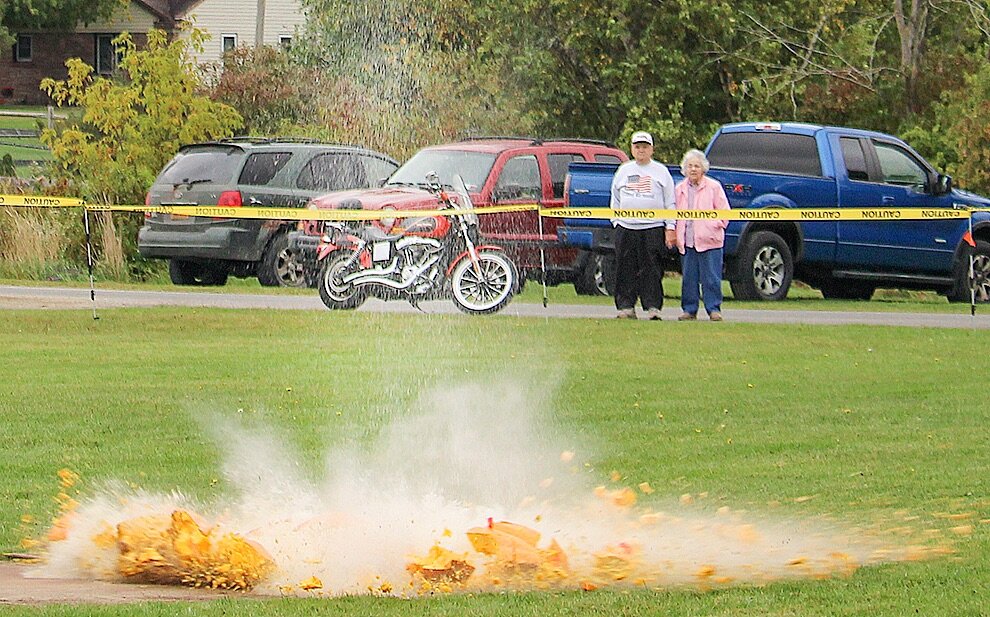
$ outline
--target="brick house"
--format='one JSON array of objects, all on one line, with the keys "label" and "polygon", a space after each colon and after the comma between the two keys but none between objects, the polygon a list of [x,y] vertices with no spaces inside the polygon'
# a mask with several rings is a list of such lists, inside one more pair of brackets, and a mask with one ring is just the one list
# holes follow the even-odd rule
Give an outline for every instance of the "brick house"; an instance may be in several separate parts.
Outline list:
[{"label": "brick house", "polygon": [[16,41],[7,54],[0,54],[0,102],[35,104],[48,104],[48,95],[40,90],[40,83],[45,76],[63,80],[67,75],[64,61],[75,56],[94,67],[98,74],[109,75],[115,68],[116,58],[111,41],[122,32],[130,32],[138,47],[146,42],[148,30],[155,28],[182,35],[180,27],[188,23],[211,35],[202,53],[194,54],[193,60],[199,63],[218,62],[225,51],[241,45],[254,45],[259,36],[263,44],[287,46],[304,19],[299,0],[131,0],[126,8],[118,11],[109,19],[78,26],[72,32],[14,32]]}]

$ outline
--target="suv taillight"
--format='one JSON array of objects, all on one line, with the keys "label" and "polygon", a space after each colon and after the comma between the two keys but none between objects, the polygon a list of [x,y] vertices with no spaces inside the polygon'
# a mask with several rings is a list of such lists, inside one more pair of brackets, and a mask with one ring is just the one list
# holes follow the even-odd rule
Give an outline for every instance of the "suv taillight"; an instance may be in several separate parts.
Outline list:
[{"label": "suv taillight", "polygon": [[234,207],[238,207],[242,206],[242,197],[240,191],[224,191],[219,197],[217,205],[219,206]]},{"label": "suv taillight", "polygon": [[[150,191],[146,193],[145,204],[147,206],[151,205],[151,196]],[[153,213],[145,211],[144,216],[145,219],[150,219]]]}]

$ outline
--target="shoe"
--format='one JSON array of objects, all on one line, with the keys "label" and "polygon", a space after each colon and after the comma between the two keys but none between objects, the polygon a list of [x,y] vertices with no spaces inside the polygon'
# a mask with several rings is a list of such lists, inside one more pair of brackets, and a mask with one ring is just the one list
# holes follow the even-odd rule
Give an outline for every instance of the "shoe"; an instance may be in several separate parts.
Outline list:
[{"label": "shoe", "polygon": [[661,310],[658,308],[652,308],[647,311],[649,320],[659,321],[662,320],[661,314]]},{"label": "shoe", "polygon": [[692,314],[687,312],[683,312],[678,318],[678,321],[685,321],[696,320],[696,314]]},{"label": "shoe", "polygon": [[615,317],[618,319],[637,319],[637,317],[635,309],[620,309]]},{"label": "shoe", "polygon": [[710,321],[717,321],[715,322],[723,321],[723,318],[720,312],[716,311],[712,312],[709,316]]}]

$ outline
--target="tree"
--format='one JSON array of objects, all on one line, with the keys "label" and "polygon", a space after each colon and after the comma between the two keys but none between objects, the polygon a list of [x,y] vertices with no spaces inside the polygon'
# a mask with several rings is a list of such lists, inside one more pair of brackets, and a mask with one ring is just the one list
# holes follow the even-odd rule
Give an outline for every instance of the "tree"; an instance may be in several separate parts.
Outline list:
[{"label": "tree", "polygon": [[[41,85],[58,105],[78,105],[84,109],[81,123],[43,131],[41,139],[51,150],[53,158],[52,172],[55,177],[72,183],[75,193],[90,203],[121,204],[143,203],[144,195],[157,173],[182,145],[229,136],[243,123],[236,110],[197,93],[201,87],[197,71],[186,59],[187,42],[180,37],[170,43],[164,31],[151,30],[145,49],[138,49],[126,32],[113,41],[120,56],[119,68],[122,78],[117,80],[93,76],[93,68],[77,58],[67,61],[68,79],[60,81],[45,79]],[[131,217],[125,228],[125,254],[133,256],[138,220]],[[204,35],[193,30],[190,44],[200,45]]]},{"label": "tree", "polygon": [[425,145],[456,139],[468,133],[529,133],[530,119],[523,107],[525,100],[517,95],[492,63],[471,44],[475,41],[468,33],[473,16],[462,11],[461,0],[304,0],[308,16],[306,31],[293,46],[292,55],[316,76],[313,86],[319,94],[313,124],[325,139],[365,144],[403,159]]},{"label": "tree", "polygon": [[226,54],[221,63],[206,68],[219,74],[206,80],[214,85],[211,92],[211,98],[236,108],[243,117],[245,132],[252,135],[277,134],[292,130],[292,126],[308,122],[316,106],[319,94],[313,86],[319,79],[319,75],[293,61],[286,51],[267,46],[257,47],[238,47]]},{"label": "tree", "polygon": [[0,0],[0,46],[5,47],[13,42],[11,34],[20,31],[70,30],[80,23],[89,23],[110,16],[115,9],[128,6],[127,0]]}]

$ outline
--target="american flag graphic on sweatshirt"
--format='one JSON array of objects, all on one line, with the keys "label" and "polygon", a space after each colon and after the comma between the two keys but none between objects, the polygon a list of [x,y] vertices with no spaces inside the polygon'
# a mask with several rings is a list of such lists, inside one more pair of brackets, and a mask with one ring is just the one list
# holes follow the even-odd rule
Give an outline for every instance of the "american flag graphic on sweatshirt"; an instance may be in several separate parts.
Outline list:
[{"label": "american flag graphic on sweatshirt", "polygon": [[625,188],[630,191],[641,193],[652,193],[652,184],[653,178],[649,175],[631,175],[628,176]]}]

